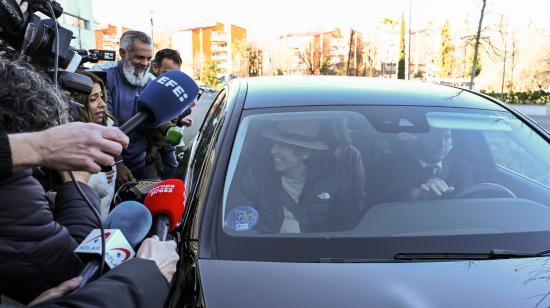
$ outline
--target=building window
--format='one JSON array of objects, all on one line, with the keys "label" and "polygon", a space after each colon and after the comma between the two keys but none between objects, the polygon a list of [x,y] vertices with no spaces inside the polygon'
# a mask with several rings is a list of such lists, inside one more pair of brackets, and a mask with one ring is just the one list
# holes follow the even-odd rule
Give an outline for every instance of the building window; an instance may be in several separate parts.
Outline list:
[{"label": "building window", "polygon": [[79,17],[63,13],[62,16],[62,20],[64,24],[68,25],[87,30],[90,30],[90,21],[83,19]]}]

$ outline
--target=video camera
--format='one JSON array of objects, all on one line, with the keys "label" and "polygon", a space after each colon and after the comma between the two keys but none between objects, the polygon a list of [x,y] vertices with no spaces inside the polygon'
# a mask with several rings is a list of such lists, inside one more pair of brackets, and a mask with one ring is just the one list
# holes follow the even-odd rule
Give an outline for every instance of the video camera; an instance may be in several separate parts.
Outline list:
[{"label": "video camera", "polygon": [[[108,60],[107,56],[114,58],[113,52],[91,50],[90,53],[77,50],[69,46],[74,34],[71,31],[58,25],[56,20],[63,12],[63,8],[58,2],[50,0],[26,0],[29,6],[28,11],[23,13],[15,0],[0,0],[0,26],[3,30],[0,34],[0,51],[4,51],[8,57],[17,58],[31,63],[39,69],[49,73],[58,84],[67,91],[89,94],[92,88],[92,80],[88,77],[74,72],[86,61],[92,62],[104,58]],[[41,12],[52,19],[42,19],[34,12]]]},{"label": "video camera", "polygon": [[115,61],[116,59],[116,52],[114,51],[105,50],[91,49],[87,50],[83,49],[78,49],[77,52],[82,58],[80,65],[81,65],[88,62],[91,63],[97,63],[100,61]]}]

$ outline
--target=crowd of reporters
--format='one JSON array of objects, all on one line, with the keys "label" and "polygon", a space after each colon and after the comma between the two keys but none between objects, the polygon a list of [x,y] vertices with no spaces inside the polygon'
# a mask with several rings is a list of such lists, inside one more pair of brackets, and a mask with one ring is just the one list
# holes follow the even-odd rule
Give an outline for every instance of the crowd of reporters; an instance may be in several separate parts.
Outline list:
[{"label": "crowd of reporters", "polygon": [[[94,68],[95,72],[80,72],[93,80],[92,93],[69,96],[56,88],[48,78],[27,64],[0,57],[0,198],[0,287],[0,293],[20,303],[45,307],[160,307],[164,305],[178,258],[175,241],[160,241],[154,236],[144,240],[134,258],[112,269],[93,282],[75,291],[80,284],[79,274],[83,267],[83,261],[73,251],[91,231],[99,228],[100,222],[81,194],[83,193],[104,220],[112,207],[115,184],[119,187],[135,179],[143,179],[149,176],[159,180],[173,177],[177,164],[173,146],[154,141],[159,129],[142,130],[127,137],[118,127],[134,115],[136,98],[153,78],[149,70],[152,58],[152,42],[146,34],[138,31],[129,31],[121,37],[120,61]],[[181,59],[177,53],[164,50],[157,57],[152,72],[157,75],[162,73],[165,57],[175,65],[168,69],[179,69]],[[52,173],[60,179],[55,187],[49,187],[38,180],[42,177],[51,177]],[[180,117],[177,122],[167,125],[191,125],[190,120]],[[69,103],[72,99],[77,102],[76,113]],[[101,172],[103,166],[116,166],[109,171]],[[46,192],[50,188],[54,191],[53,197]]]}]

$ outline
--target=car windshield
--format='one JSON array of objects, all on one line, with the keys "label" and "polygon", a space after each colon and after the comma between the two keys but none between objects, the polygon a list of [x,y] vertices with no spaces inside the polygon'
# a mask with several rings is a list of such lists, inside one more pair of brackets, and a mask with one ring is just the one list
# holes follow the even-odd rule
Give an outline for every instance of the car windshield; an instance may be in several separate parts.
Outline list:
[{"label": "car windshield", "polygon": [[[318,107],[304,107],[248,110],[243,113],[233,144],[217,218],[222,227],[219,233],[226,241],[219,241],[220,255],[238,259],[311,260],[330,257],[355,258],[380,257],[386,258],[402,252],[446,252],[487,251],[491,249],[536,250],[549,249],[548,241],[533,242],[527,248],[518,237],[539,234],[550,236],[550,176],[550,146],[545,138],[507,111],[417,106],[364,106]],[[271,257],[250,248],[254,245],[271,247]],[[238,245],[245,243],[247,249],[237,250]],[[450,247],[453,238],[462,240]],[[496,237],[500,246],[493,248]]]}]

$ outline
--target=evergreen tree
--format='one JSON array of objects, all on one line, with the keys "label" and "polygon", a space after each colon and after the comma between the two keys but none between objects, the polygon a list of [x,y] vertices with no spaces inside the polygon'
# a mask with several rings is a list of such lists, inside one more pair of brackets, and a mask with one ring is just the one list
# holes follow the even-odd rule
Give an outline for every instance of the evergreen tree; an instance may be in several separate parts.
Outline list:
[{"label": "evergreen tree", "polygon": [[[468,54],[468,63],[472,63],[474,62],[475,46],[475,41],[472,41],[470,45],[469,51]],[[476,77],[480,74],[481,70],[481,65],[479,57],[478,58],[476,62],[475,74],[474,77]],[[471,73],[471,71],[467,71],[465,76],[463,77],[470,77]]]},{"label": "evergreen tree", "polygon": [[400,50],[398,64],[397,78],[400,79],[405,79],[405,26],[404,13],[402,12],[401,24],[400,35]]},{"label": "evergreen tree", "polygon": [[439,62],[439,78],[449,77],[453,74],[456,62],[454,53],[455,49],[452,40],[450,30],[450,24],[448,19],[441,28],[440,31],[441,38]]},{"label": "evergreen tree", "polygon": [[206,62],[206,67],[203,72],[202,75],[202,81],[207,85],[214,87],[219,83],[218,74],[220,70],[216,64],[216,63],[210,60]]}]

